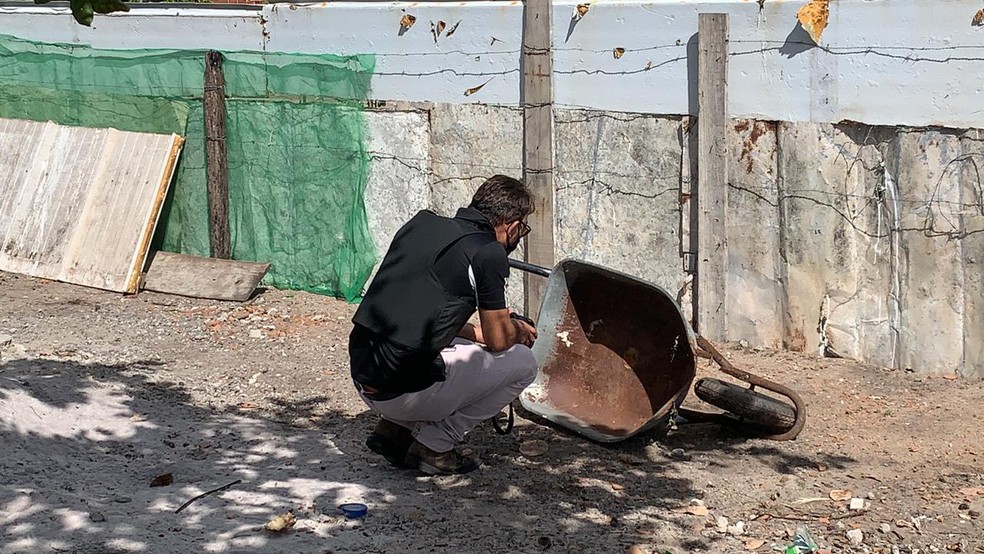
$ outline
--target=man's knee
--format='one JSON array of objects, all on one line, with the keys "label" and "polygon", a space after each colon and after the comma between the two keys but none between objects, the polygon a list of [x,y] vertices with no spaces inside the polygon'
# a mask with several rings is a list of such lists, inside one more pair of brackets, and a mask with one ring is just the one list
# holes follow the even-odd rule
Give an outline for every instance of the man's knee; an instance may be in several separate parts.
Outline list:
[{"label": "man's knee", "polygon": [[538,369],[536,360],[530,348],[523,345],[515,345],[505,352],[515,372],[518,381],[522,381],[528,384],[534,380]]}]

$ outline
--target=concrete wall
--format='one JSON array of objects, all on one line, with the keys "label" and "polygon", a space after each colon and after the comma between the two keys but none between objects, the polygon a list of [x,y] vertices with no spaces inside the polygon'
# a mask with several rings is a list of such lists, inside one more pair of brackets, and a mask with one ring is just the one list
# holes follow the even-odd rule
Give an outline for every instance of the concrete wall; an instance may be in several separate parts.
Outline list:
[{"label": "concrete wall", "polygon": [[[576,2],[555,3],[556,171],[557,258],[583,258],[643,277],[674,293],[687,281],[681,254],[689,249],[691,175],[695,174],[694,136],[689,132],[694,99],[693,42],[699,12],[731,13],[730,108],[735,130],[730,139],[727,308],[727,337],[757,345],[840,355],[917,371],[984,376],[984,201],[981,181],[984,141],[980,132],[881,126],[941,125],[951,128],[984,128],[981,30],[970,25],[979,0],[950,0],[945,8],[913,0],[836,1],[820,47],[811,46],[793,18],[802,1],[689,2],[664,0],[592,4],[583,20],[570,19]],[[92,28],[79,27],[60,7],[0,8],[0,33],[37,40],[90,44],[109,48],[180,48],[376,54],[371,100],[426,102],[368,113],[373,165],[365,200],[375,243],[383,251],[393,233],[415,210],[426,207],[448,214],[464,203],[481,180],[494,173],[521,174],[522,133],[519,105],[521,2],[267,4],[266,5],[260,10],[135,8],[131,13],[97,18]],[[510,303],[521,307],[521,288],[515,276],[510,283]],[[455,32],[434,37],[429,26],[439,20]],[[401,33],[398,22],[405,13],[416,16],[415,26]],[[621,59],[611,55],[614,47],[626,49]]]},{"label": "concrete wall", "polygon": [[[691,114],[695,112],[694,40],[699,12],[730,13],[731,43],[729,69],[730,110],[734,117],[781,121],[837,122],[847,120],[886,125],[940,125],[958,128],[984,126],[979,77],[984,71],[984,50],[980,28],[970,25],[980,0],[947,0],[944,10],[938,3],[915,0],[842,0],[832,3],[830,22],[817,48],[796,22],[795,13],[807,0],[727,1],[662,0],[621,0],[591,4],[588,14],[578,21],[571,18],[578,0],[554,2],[554,49],[555,97],[558,107],[660,114]],[[205,48],[341,54],[375,54],[377,61],[372,93],[374,99],[391,100],[519,105],[522,1],[471,1],[467,2],[340,2],[309,4],[272,4],[256,9],[158,8],[135,7],[130,13],[96,17],[91,29],[75,24],[63,8],[35,7],[0,8],[0,33],[36,40],[86,44],[112,48]],[[411,29],[400,31],[400,20],[407,13],[417,19]],[[445,32],[435,38],[430,25],[445,22]],[[625,54],[616,60],[612,51],[623,47]],[[482,85],[481,90],[467,96],[465,91]]]},{"label": "concrete wall", "polygon": [[[733,154],[729,180],[727,331],[730,340],[746,340],[752,345],[850,357],[885,366],[984,377],[984,350],[978,337],[984,336],[984,207],[981,171],[984,166],[984,132],[969,131],[734,120],[730,144]],[[556,257],[585,259],[644,278],[676,295],[687,279],[681,256],[688,243],[689,209],[686,195],[694,162],[686,118],[576,110],[557,111]],[[367,198],[371,228],[382,250],[394,230],[416,210],[428,207],[446,215],[468,202],[472,192],[488,174],[521,172],[521,113],[510,107],[436,104],[418,112],[372,112],[369,117],[374,161]],[[522,306],[520,276],[513,275],[509,295],[511,306]]]}]

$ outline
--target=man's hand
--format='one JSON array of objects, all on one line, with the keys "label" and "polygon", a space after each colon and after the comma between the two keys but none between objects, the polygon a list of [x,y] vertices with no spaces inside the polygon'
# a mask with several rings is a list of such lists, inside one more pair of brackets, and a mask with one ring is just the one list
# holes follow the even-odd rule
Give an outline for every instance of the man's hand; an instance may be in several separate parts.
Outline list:
[{"label": "man's hand", "polygon": [[481,333],[485,341],[486,346],[493,352],[501,352],[516,344],[531,346],[536,338],[536,330],[529,324],[511,317],[509,309],[491,310],[485,310],[479,309],[479,315],[481,323]]},{"label": "man's hand", "polygon": [[517,343],[522,344],[528,347],[532,347],[537,337],[537,332],[535,328],[525,321],[513,318],[512,320],[516,328],[517,336]]}]

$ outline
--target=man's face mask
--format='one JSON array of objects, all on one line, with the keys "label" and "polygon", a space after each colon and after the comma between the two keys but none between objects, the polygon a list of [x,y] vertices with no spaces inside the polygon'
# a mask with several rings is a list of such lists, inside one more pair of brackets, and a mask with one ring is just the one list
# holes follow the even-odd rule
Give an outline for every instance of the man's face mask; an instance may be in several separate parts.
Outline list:
[{"label": "man's face mask", "polygon": [[514,234],[515,238],[509,240],[506,249],[507,254],[510,254],[517,249],[521,240],[530,233],[531,229],[529,225],[522,221],[517,221],[514,228],[515,229]]}]

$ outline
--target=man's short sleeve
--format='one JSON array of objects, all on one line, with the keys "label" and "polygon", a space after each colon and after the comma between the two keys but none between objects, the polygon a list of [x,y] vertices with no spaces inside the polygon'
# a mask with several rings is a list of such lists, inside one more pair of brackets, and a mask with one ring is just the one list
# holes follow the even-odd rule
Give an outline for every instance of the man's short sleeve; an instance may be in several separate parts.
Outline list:
[{"label": "man's short sleeve", "polygon": [[497,310],[506,308],[505,291],[505,282],[509,274],[508,257],[503,246],[497,242],[490,242],[477,250],[471,260],[471,266],[475,279],[475,287],[478,303],[478,308],[484,310]]}]

